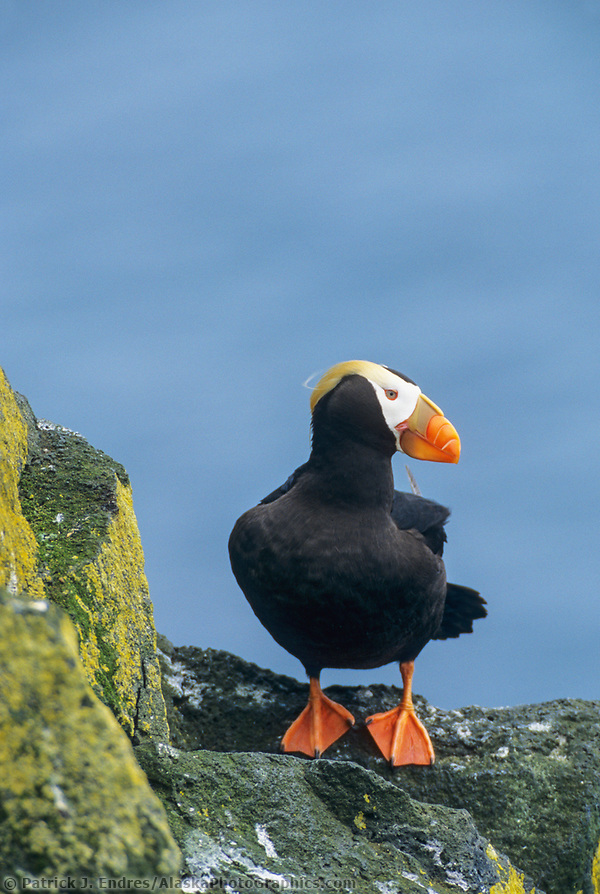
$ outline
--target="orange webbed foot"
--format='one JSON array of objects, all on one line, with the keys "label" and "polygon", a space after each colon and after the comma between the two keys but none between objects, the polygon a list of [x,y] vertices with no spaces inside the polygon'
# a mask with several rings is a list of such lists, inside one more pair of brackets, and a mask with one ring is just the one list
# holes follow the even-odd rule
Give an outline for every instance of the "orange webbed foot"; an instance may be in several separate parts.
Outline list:
[{"label": "orange webbed foot", "polygon": [[281,743],[281,751],[286,752],[298,752],[313,757],[320,757],[326,749],[345,733],[355,723],[353,715],[342,706],[325,696],[321,689],[318,678],[311,676],[309,700],[306,707],[286,732]]},{"label": "orange webbed foot", "polygon": [[416,716],[413,709],[410,711],[400,706],[389,711],[373,715],[366,720],[367,728],[383,755],[390,763],[392,767],[411,764],[420,765],[430,765],[434,763],[435,756],[432,744],[426,729]]},{"label": "orange webbed foot", "polygon": [[393,767],[412,764],[417,765],[432,765],[435,760],[434,750],[427,730],[415,714],[412,698],[412,675],[414,667],[414,662],[407,662],[400,665],[404,686],[403,699],[399,706],[388,711],[373,715],[366,720],[367,728],[383,755]]}]

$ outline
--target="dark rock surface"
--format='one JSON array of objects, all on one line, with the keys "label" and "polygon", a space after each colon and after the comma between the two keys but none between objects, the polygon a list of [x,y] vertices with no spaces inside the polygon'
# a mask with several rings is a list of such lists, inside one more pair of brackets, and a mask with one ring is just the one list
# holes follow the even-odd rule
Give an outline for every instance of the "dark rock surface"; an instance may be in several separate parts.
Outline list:
[{"label": "dark rock surface", "polygon": [[[376,775],[384,782],[422,802],[468,811],[480,832],[547,891],[556,894],[598,893],[598,844],[600,837],[600,703],[569,700],[510,708],[464,708],[459,711],[441,711],[416,696],[417,711],[429,729],[438,757],[433,768],[404,767],[393,771],[385,764],[360,723],[326,752],[327,759],[358,764]],[[173,647],[163,638],[159,638],[164,688],[174,743],[183,749],[277,753],[281,734],[304,706],[308,687],[293,679],[274,674],[221,651]],[[357,719],[398,704],[402,690],[379,685],[370,687],[328,687],[327,693],[352,711]],[[279,760],[311,766],[310,761],[282,756]]]},{"label": "dark rock surface", "polygon": [[137,747],[135,752],[155,791],[162,797],[172,827],[182,849],[188,877],[200,888],[216,887],[234,892],[249,890],[319,889],[376,894],[447,894],[463,891],[467,894],[516,894],[531,891],[531,883],[513,868],[478,831],[468,813],[436,805],[421,804],[377,774],[347,761],[320,760],[312,762],[286,756],[242,753],[184,752],[154,742]]}]

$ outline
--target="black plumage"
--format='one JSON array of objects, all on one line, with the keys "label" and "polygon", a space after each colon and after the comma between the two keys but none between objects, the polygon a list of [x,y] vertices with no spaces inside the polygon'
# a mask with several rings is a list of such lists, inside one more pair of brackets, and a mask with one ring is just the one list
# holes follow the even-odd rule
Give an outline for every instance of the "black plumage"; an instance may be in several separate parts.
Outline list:
[{"label": "black plumage", "polygon": [[430,500],[394,490],[391,457],[398,448],[397,437],[382,412],[375,385],[362,374],[345,375],[319,398],[313,410],[311,456],[284,484],[239,518],[228,542],[233,573],[257,616],[278,643],[301,661],[310,677],[317,680],[322,668],[374,668],[396,660],[403,665],[413,661],[429,639],[446,639],[472,630],[472,620],[485,616],[484,602],[474,590],[447,583],[442,555],[446,538],[444,528],[450,510]]}]

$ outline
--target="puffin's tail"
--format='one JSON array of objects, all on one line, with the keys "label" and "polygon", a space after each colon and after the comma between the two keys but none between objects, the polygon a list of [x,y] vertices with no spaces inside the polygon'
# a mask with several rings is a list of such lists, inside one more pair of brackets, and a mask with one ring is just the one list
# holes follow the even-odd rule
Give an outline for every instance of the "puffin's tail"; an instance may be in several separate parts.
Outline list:
[{"label": "puffin's tail", "polygon": [[473,633],[473,621],[487,616],[486,602],[477,591],[464,586],[448,583],[447,588],[445,607],[440,627],[432,639],[458,638],[462,633]]}]

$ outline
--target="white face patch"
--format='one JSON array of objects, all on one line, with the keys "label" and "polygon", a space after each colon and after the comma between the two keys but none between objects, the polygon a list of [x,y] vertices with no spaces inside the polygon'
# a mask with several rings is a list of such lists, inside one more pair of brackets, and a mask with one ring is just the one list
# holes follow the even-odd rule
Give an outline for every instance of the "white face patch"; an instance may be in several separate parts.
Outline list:
[{"label": "white face patch", "polygon": [[416,385],[404,380],[382,367],[381,374],[377,374],[377,382],[370,377],[368,379],[374,390],[381,407],[385,421],[395,437],[398,451],[400,449],[400,436],[402,432],[397,430],[397,426],[406,421],[414,411],[422,390]]}]

